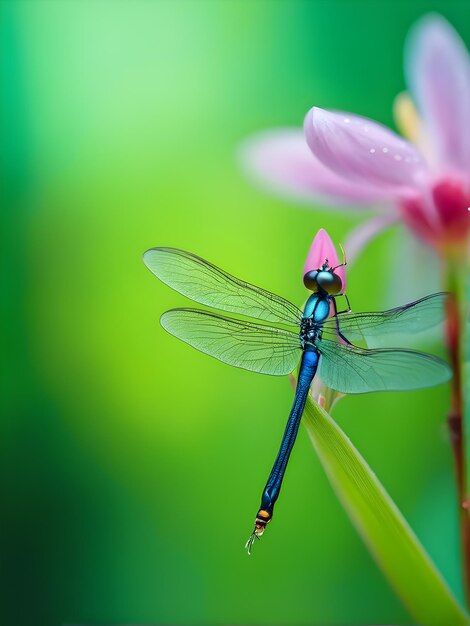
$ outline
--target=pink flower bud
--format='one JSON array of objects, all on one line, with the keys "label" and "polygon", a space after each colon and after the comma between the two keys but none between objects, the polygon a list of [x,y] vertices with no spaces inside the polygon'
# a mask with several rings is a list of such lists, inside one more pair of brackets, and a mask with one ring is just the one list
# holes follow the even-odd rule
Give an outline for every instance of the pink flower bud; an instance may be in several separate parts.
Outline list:
[{"label": "pink flower bud", "polygon": [[[304,267],[303,275],[310,271],[320,269],[326,262],[329,267],[335,267],[340,265],[344,261],[339,259],[334,245],[329,235],[324,229],[320,229],[313,240]],[[346,287],[346,273],[345,266],[343,265],[334,271],[340,278],[342,282],[343,292]]]}]

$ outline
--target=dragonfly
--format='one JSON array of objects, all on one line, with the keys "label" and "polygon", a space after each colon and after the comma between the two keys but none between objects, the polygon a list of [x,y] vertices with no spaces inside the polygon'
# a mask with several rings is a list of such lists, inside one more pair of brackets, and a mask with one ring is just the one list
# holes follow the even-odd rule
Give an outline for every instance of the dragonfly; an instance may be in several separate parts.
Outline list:
[{"label": "dragonfly", "polygon": [[336,298],[345,295],[337,269],[347,262],[343,251],[343,264],[331,267],[326,259],[322,266],[305,274],[302,281],[310,293],[303,310],[280,296],[235,277],[195,254],[174,248],[158,247],[146,251],[143,256],[144,263],[162,282],[193,301],[216,310],[233,314],[238,318],[198,308],[177,308],[164,312],[159,321],[166,331],[202,352],[230,365],[256,372],[276,376],[289,375],[298,367],[296,391],[279,450],[263,492],[253,531],[245,545],[249,554],[255,540],[260,538],[271,521],[312,381],[317,374],[325,386],[348,395],[380,391],[399,391],[426,388],[446,382],[451,377],[451,370],[446,362],[432,355],[408,349],[383,348],[369,349],[354,344],[395,333],[416,333],[440,323],[445,315],[446,293],[435,293],[410,303],[386,311],[353,313],[350,309],[338,312]]}]

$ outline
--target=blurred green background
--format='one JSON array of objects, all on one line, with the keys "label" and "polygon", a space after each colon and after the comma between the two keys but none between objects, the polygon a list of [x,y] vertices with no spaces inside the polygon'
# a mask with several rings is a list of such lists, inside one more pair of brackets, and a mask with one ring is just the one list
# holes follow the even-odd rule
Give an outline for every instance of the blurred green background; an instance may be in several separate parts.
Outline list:
[{"label": "blurred green background", "polygon": [[[235,156],[240,141],[258,129],[299,124],[312,104],[358,112],[392,125],[392,99],[403,88],[402,51],[406,31],[416,18],[432,9],[442,12],[470,44],[469,2],[275,1],[173,2],[3,1],[0,7],[2,59],[2,315],[6,331],[2,345],[1,494],[2,623],[12,625],[78,623],[263,624],[329,624],[410,623],[410,618],[392,593],[336,499],[302,429],[296,445],[273,522],[250,559],[243,550],[293,397],[289,381],[235,370],[197,352],[166,334],[157,323],[160,313],[185,301],[154,278],[141,262],[142,251],[158,244],[193,250],[231,272],[301,304],[305,298],[300,272],[313,235],[322,226],[339,242],[364,216],[296,205],[257,190],[245,179]],[[441,388],[420,392],[349,397],[339,404],[334,415],[383,482],[460,598],[460,588],[451,455],[444,425],[449,390]],[[386,281],[399,236],[391,231],[377,239],[348,272],[348,289],[355,309],[375,309],[404,300]]]}]

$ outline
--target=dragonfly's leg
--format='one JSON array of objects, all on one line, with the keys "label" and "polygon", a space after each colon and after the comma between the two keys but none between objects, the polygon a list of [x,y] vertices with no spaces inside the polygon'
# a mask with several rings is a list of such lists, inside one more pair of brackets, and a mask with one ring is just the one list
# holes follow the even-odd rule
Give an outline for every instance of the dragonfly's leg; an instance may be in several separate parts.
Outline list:
[{"label": "dragonfly's leg", "polygon": [[340,329],[339,322],[337,307],[335,298],[333,296],[333,305],[335,313],[334,315],[335,319],[336,326],[337,332],[340,338],[345,342],[350,345],[352,345],[350,341],[343,335]]},{"label": "dragonfly's leg", "polygon": [[346,293],[341,293],[343,294],[337,294],[339,295],[335,297],[337,297],[341,296],[345,297],[347,304],[348,308],[342,311],[337,312],[336,314],[338,315],[344,313],[350,313],[352,309],[351,308],[350,304],[349,299]]},{"label": "dragonfly's leg", "polygon": [[342,244],[339,244],[340,247],[343,255],[343,262],[340,264],[330,269],[333,271],[340,267],[346,266],[347,264],[346,254]]}]

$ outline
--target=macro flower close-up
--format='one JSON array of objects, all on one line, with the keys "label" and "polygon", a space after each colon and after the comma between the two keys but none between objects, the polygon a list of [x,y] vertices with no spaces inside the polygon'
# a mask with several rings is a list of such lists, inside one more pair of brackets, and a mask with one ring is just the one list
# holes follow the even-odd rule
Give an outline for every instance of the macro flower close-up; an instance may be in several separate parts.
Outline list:
[{"label": "macro flower close-up", "polygon": [[2,341],[0,481],[2,497],[0,545],[2,595],[0,622],[6,626],[125,625],[355,626],[374,625],[470,626],[470,3],[462,0],[285,0],[175,1],[121,0],[5,0],[0,3],[0,126]]}]

